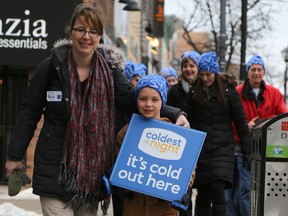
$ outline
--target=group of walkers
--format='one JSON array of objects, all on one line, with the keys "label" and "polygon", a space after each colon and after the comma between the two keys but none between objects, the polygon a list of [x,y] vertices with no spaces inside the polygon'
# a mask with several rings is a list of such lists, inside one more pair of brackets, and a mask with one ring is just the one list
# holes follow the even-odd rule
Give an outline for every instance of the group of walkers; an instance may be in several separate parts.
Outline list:
[{"label": "group of walkers", "polygon": [[25,166],[22,160],[39,121],[43,114],[44,122],[35,151],[33,179],[32,184],[34,194],[39,195],[43,214],[45,216],[56,215],[92,216],[97,214],[98,203],[106,214],[111,195],[107,191],[107,184],[103,184],[102,176],[109,176],[125,134],[131,115],[135,112],[146,118],[152,118],[203,131],[207,133],[197,164],[196,175],[191,178],[191,184],[187,192],[192,195],[192,188],[198,189],[194,209],[190,197],[188,210],[177,209],[167,201],[113,186],[112,196],[114,215],[132,216],[169,215],[189,215],[204,216],[244,216],[249,215],[250,201],[250,180],[251,136],[252,130],[259,120],[269,118],[287,111],[282,94],[262,79],[266,71],[263,59],[258,55],[254,55],[247,63],[247,80],[240,85],[233,76],[220,72],[217,54],[211,51],[200,54],[195,51],[184,51],[181,57],[180,71],[176,72],[173,68],[165,67],[160,70],[160,75],[150,74],[145,65],[126,60],[122,52],[111,46],[100,44],[104,26],[102,10],[84,3],[76,6],[67,30],[69,40],[63,40],[56,43],[51,54],[38,67],[30,82],[22,104],[20,114],[9,145],[6,166],[7,179],[16,170],[23,170]]}]

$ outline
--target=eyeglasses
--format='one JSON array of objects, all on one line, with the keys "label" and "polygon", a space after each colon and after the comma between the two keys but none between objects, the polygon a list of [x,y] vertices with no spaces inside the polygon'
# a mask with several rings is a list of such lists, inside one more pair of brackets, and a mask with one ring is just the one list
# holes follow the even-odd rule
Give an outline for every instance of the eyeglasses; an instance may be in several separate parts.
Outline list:
[{"label": "eyeglasses", "polygon": [[74,28],[73,31],[77,32],[75,33],[82,37],[88,33],[89,36],[93,38],[97,37],[98,36],[99,36],[98,32],[94,30],[90,30],[90,31],[83,28]]}]

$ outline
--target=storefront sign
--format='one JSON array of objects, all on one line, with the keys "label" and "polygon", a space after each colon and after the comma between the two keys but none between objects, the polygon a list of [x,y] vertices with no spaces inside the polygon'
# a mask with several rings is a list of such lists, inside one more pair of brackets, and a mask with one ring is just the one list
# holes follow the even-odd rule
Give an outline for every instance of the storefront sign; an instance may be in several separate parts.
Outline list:
[{"label": "storefront sign", "polygon": [[54,43],[59,39],[66,37],[65,32],[65,28],[69,23],[73,10],[77,4],[82,1],[70,0],[63,0],[59,1],[53,0],[46,1],[32,0],[4,0],[1,5],[0,10],[0,64],[5,65],[11,65],[34,66],[39,64],[45,57],[49,56]]}]

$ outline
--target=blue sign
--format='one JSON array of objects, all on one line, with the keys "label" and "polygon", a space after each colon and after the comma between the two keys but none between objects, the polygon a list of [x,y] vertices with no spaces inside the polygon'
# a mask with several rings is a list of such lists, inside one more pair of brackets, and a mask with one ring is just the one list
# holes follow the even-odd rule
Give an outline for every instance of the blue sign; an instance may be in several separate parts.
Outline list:
[{"label": "blue sign", "polygon": [[114,167],[110,179],[111,183],[114,185],[169,201],[177,200],[181,200],[182,196],[186,193],[193,172],[206,136],[205,132],[199,131],[192,129],[186,128],[170,123],[154,119],[147,119],[134,113],[131,120]]}]

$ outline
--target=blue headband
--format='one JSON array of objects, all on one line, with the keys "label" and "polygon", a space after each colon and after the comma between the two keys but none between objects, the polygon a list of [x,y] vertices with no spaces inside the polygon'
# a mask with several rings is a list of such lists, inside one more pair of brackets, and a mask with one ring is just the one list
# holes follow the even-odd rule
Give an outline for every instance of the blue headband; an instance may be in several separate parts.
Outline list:
[{"label": "blue headband", "polygon": [[183,54],[181,56],[181,61],[182,61],[186,58],[190,58],[192,60],[197,64],[195,65],[198,65],[200,57],[200,54],[198,52],[194,51],[185,51],[187,52],[183,52]]},{"label": "blue headband", "polygon": [[264,62],[260,55],[256,54],[255,55],[251,57],[251,59],[247,62],[246,67],[246,73],[248,73],[250,67],[255,64],[258,64],[262,66],[264,70],[264,72],[266,71]]},{"label": "blue headband", "polygon": [[167,101],[167,97],[169,85],[168,83],[162,76],[154,74],[150,74],[146,76],[141,78],[137,83],[135,91],[135,96],[137,99],[138,94],[141,89],[145,87],[149,87],[154,89],[159,92],[160,95],[162,100],[162,107],[161,109],[165,106]]},{"label": "blue headband", "polygon": [[177,73],[175,69],[170,67],[163,67],[160,71],[160,75],[166,79],[167,78],[171,76],[175,77],[177,80],[178,76]]},{"label": "blue headband", "polygon": [[199,62],[198,67],[199,72],[206,71],[211,72],[217,74],[219,74],[220,70],[219,64],[218,63],[218,59],[216,53],[214,51],[210,51],[210,52],[203,53],[200,58]]}]

